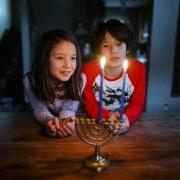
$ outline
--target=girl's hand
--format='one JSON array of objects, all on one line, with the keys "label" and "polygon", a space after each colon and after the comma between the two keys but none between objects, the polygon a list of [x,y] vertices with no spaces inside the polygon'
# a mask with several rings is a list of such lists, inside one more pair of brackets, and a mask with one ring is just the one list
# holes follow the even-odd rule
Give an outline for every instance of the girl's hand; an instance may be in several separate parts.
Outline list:
[{"label": "girl's hand", "polygon": [[73,133],[74,129],[75,122],[75,118],[66,118],[61,121],[60,122],[60,127],[57,132],[57,135],[60,137],[65,137],[69,136]]},{"label": "girl's hand", "polygon": [[58,118],[56,116],[55,118],[49,119],[47,122],[46,126],[47,128],[47,132],[50,137],[55,137],[57,135],[57,131],[60,127],[60,123]]}]

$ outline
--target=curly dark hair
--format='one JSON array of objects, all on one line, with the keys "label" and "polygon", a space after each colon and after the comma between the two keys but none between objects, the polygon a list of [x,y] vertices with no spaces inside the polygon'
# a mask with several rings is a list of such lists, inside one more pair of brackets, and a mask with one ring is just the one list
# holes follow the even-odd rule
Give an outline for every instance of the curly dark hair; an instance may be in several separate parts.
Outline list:
[{"label": "curly dark hair", "polygon": [[[29,79],[33,90],[38,99],[44,102],[53,102],[56,96],[55,92],[64,90],[65,94],[59,97],[61,98],[68,99],[81,100],[81,94],[80,94],[82,86],[81,69],[81,59],[79,47],[77,42],[74,36],[70,33],[62,29],[55,29],[47,32],[43,33],[39,40],[35,50],[35,60],[30,73],[29,74]],[[77,54],[77,62],[76,69],[74,73],[69,80],[65,82],[61,82],[61,81],[56,79],[56,80],[53,79],[50,73],[49,64],[49,59],[51,50],[59,43],[63,41],[67,41],[75,45]]]}]

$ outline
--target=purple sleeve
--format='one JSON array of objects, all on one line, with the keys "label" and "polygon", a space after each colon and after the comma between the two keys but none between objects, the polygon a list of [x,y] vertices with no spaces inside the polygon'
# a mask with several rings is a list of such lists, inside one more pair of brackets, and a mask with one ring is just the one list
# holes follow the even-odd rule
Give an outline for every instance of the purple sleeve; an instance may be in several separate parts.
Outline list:
[{"label": "purple sleeve", "polygon": [[47,124],[46,123],[49,118],[54,118],[54,117],[49,111],[47,108],[47,106],[42,102],[37,99],[32,90],[28,79],[26,76],[23,80],[24,89],[25,93],[25,95],[27,98],[33,110],[35,116],[38,121],[43,124]]},{"label": "purple sleeve", "polygon": [[63,102],[62,108],[60,112],[59,113],[59,118],[62,119],[70,117],[75,117],[76,113],[78,109],[79,103],[79,101],[71,100],[67,100]]}]

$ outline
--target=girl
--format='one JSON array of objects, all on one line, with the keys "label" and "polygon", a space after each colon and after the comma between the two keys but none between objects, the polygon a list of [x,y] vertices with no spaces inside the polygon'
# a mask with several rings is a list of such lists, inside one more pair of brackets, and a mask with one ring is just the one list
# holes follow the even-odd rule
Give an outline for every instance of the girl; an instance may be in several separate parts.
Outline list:
[{"label": "girl", "polygon": [[[129,50],[132,43],[133,36],[132,32],[128,26],[123,22],[117,19],[110,19],[105,22],[98,23],[94,30],[92,38],[92,46],[96,53],[99,52],[99,55],[106,57],[107,61],[104,70],[104,80],[103,103],[103,118],[110,119],[115,119],[117,120],[120,116],[119,111],[120,105],[119,100],[121,95],[122,85],[122,70],[123,72],[122,64]],[[145,68],[144,64],[132,59],[128,59],[129,64],[127,72],[126,80],[125,97],[124,101],[125,103],[125,110],[123,115],[123,119],[122,128],[125,131],[134,123],[139,116],[143,110],[144,103],[145,97]],[[86,76],[87,82],[83,93],[84,97],[86,111],[91,118],[97,118],[98,110],[99,93],[100,81],[99,83],[100,77],[99,57],[98,59],[92,60],[85,64],[83,68],[83,71]]]},{"label": "girl", "polygon": [[33,66],[31,71],[25,77],[23,81],[26,95],[32,107],[35,116],[37,120],[46,126],[47,131],[50,136],[56,136],[63,137],[71,135],[74,129],[74,124],[75,114],[78,108],[79,101],[81,101],[82,82],[81,71],[80,53],[78,45],[73,36],[69,33],[61,29],[56,29],[50,31],[43,34],[40,39],[36,48],[35,55],[35,62]]}]

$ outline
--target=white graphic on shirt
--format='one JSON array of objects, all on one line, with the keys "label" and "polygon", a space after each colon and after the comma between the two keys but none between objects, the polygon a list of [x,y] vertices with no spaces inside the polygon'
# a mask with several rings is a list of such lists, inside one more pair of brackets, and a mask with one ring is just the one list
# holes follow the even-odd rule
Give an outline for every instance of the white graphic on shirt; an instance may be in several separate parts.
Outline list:
[{"label": "white graphic on shirt", "polygon": [[[108,110],[115,111],[119,109],[120,107],[120,101],[122,90],[123,79],[122,77],[114,81],[109,81],[105,79],[103,79],[103,108],[107,109]],[[128,76],[128,74],[126,74],[125,85],[124,107],[126,107],[129,103],[131,96],[132,95],[134,91],[134,87]],[[99,98],[100,80],[100,75],[98,75],[95,80],[93,86],[93,90],[95,94],[96,99],[99,103]]]}]

